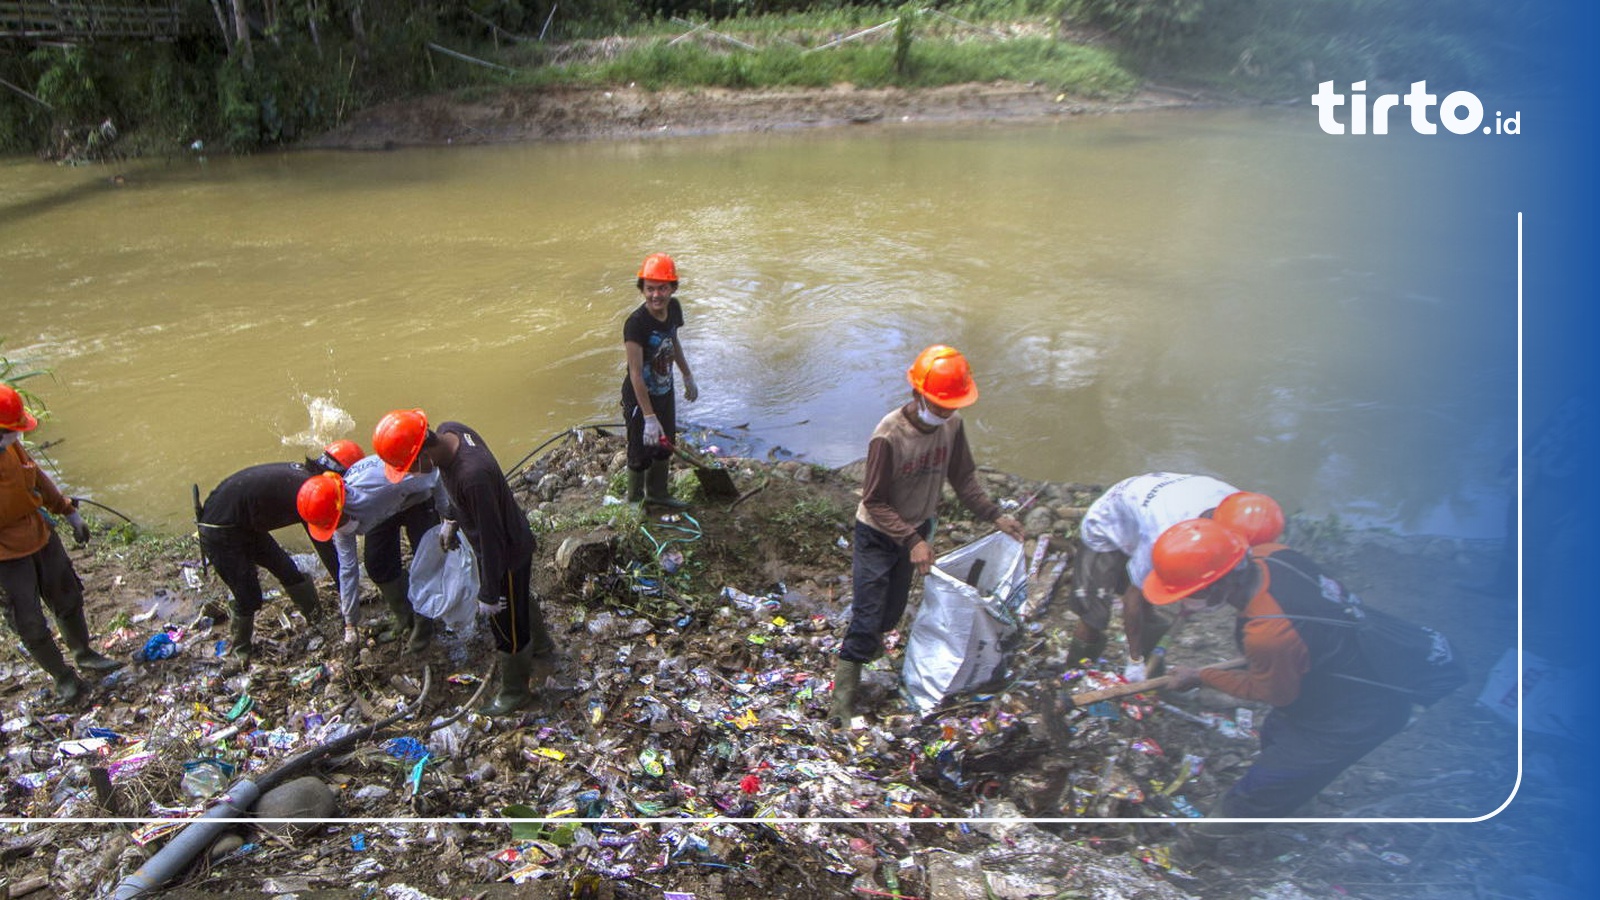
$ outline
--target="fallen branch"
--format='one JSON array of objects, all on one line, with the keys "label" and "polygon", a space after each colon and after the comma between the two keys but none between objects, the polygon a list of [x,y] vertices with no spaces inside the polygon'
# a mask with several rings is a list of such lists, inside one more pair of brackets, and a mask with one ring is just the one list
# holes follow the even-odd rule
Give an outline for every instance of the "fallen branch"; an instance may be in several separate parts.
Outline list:
[{"label": "fallen branch", "polygon": [[518,71],[502,65],[489,62],[442,46],[429,41],[426,45],[431,50],[474,65],[514,74]]}]

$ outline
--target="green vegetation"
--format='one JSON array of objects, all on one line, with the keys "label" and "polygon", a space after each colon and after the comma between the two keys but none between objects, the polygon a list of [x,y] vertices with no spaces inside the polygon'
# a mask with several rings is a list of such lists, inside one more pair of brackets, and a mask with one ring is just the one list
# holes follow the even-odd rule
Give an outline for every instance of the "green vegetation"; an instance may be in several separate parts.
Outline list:
[{"label": "green vegetation", "polygon": [[1461,86],[1529,68],[1503,36],[1538,20],[1532,0],[1160,0],[973,0],[902,5],[836,0],[587,0],[559,6],[551,0],[182,0],[184,35],[168,43],[101,40],[79,44],[0,44],[0,152],[42,152],[58,160],[77,161],[141,152],[177,153],[188,146],[243,151],[290,142],[336,125],[360,106],[427,91],[508,86],[637,84],[646,88],[881,86],[917,88],[968,82],[1017,81],[1096,99],[1126,95],[1145,77],[1207,85],[1256,96],[1304,96],[1322,76],[1401,83],[1420,77]]}]

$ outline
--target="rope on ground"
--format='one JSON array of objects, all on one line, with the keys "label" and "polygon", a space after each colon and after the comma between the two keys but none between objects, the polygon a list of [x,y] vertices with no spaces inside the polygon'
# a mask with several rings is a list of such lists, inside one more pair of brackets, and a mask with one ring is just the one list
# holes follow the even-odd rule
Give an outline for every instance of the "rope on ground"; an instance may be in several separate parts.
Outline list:
[{"label": "rope on ground", "polygon": [[[698,521],[687,513],[679,513],[673,518],[679,518],[690,524],[684,525],[674,521],[662,521],[640,524],[640,531],[655,548],[655,557],[659,563],[661,558],[673,544],[688,544],[700,540],[703,535],[703,531]],[[660,539],[650,530],[652,526],[665,534]]]}]

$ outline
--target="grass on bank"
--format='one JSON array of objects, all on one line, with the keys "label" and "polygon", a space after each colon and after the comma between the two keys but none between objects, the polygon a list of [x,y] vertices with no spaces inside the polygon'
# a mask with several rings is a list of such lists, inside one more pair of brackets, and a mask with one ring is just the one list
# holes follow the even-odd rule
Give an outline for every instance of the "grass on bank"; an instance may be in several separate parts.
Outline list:
[{"label": "grass on bank", "polygon": [[710,87],[745,89],[774,88],[821,88],[845,82],[865,89],[891,86],[924,88],[963,83],[1005,81],[1042,84],[1071,94],[1100,98],[1127,95],[1138,82],[1105,51],[1041,38],[1025,38],[1003,43],[947,43],[922,40],[913,43],[904,66],[898,70],[893,46],[845,46],[811,53],[794,45],[775,45],[755,51],[726,52],[695,45],[670,45],[663,41],[651,42],[605,62],[552,66],[530,74],[532,83],[604,84],[636,84],[647,89]]}]

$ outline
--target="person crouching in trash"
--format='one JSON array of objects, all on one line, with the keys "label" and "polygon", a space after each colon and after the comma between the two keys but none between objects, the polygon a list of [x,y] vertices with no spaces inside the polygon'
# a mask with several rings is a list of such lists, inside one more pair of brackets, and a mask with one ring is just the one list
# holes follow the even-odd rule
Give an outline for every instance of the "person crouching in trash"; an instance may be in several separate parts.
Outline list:
[{"label": "person crouching in trash", "polygon": [[857,509],[853,548],[851,620],[838,654],[829,724],[835,728],[847,727],[855,715],[854,700],[863,665],[882,654],[882,635],[897,628],[906,608],[913,571],[926,576],[936,558],[930,543],[943,486],[948,479],[958,498],[979,519],[993,522],[998,529],[1021,543],[1026,536],[1021,524],[990,499],[977,478],[977,470],[958,410],[973,404],[979,396],[967,360],[956,349],[936,344],[921,352],[906,374],[913,389],[911,400],[881,419],[869,440],[862,499]]}]

